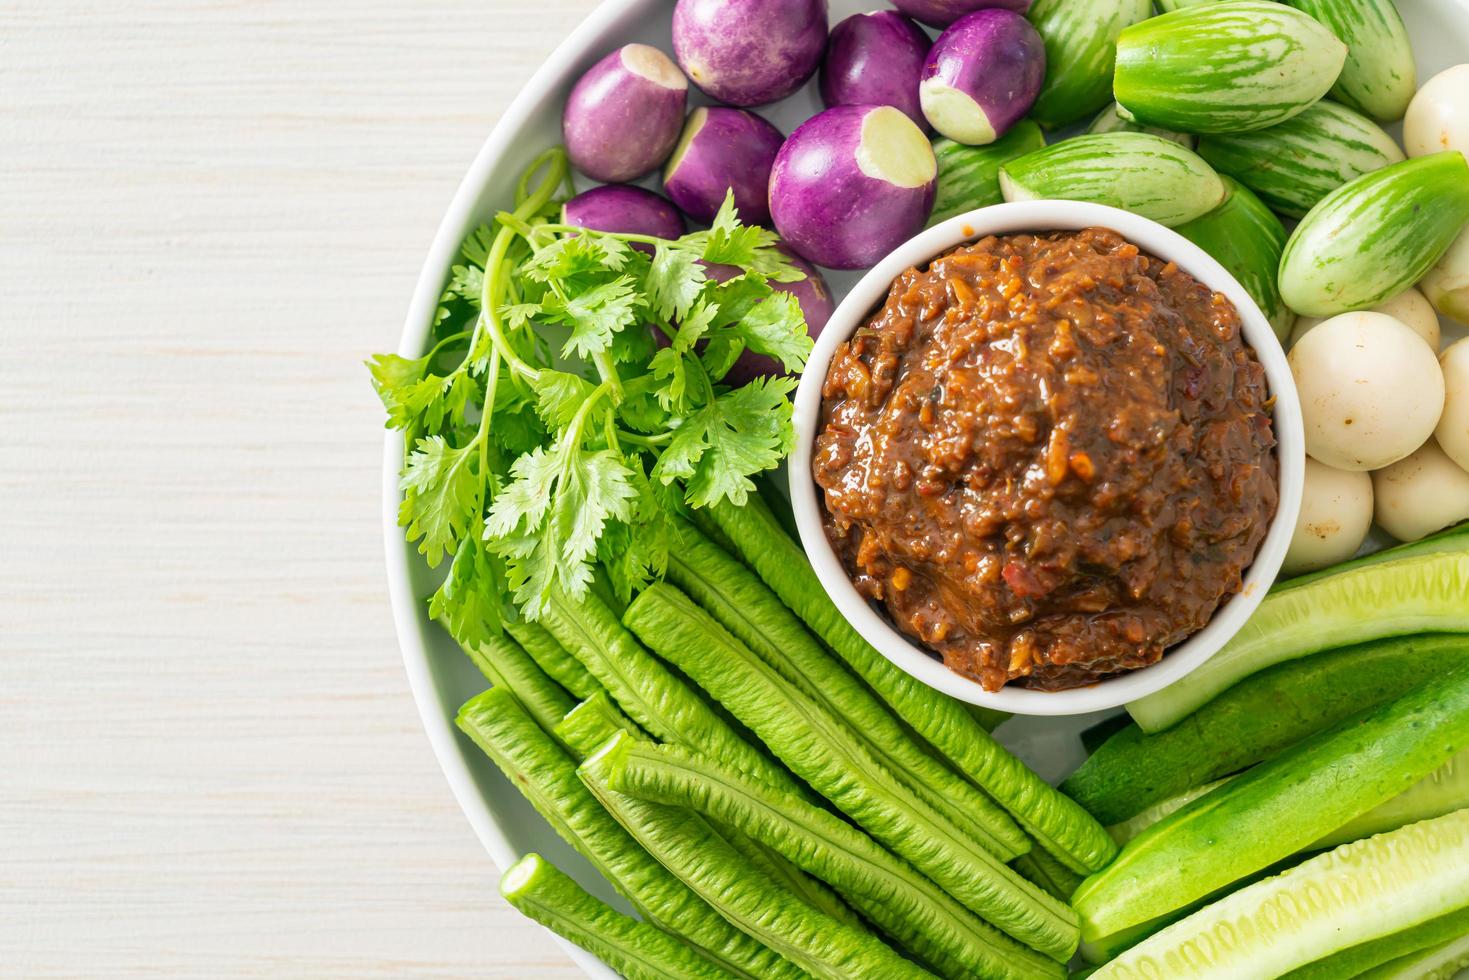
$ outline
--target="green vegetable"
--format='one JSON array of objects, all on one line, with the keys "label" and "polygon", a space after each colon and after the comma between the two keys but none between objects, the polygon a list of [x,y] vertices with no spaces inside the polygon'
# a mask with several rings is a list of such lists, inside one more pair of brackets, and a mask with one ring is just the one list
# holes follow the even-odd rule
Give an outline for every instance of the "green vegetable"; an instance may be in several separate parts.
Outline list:
[{"label": "green vegetable", "polygon": [[954,767],[1001,804],[1041,844],[1076,872],[1103,868],[1116,853],[1116,846],[1100,824],[1069,798],[1061,794],[1001,746],[958,702],[942,696],[895,666],[861,638],[831,601],[800,549],[784,533],[757,497],[743,508],[716,504],[707,513],[737,549],[739,555],[783,601],[887,703],[901,719],[942,753]]},{"label": "green vegetable", "polygon": [[1180,810],[1186,805],[1224,785],[1235,777],[1227,776],[1221,779],[1199,785],[1147,807],[1131,817],[1108,827],[1108,831],[1120,846],[1124,846],[1148,828]]},{"label": "green vegetable", "polygon": [[504,623],[505,631],[511,635],[543,671],[569,692],[576,699],[585,700],[605,690],[578,660],[569,653],[538,623],[526,621]]},{"label": "green vegetable", "polygon": [[1399,560],[1405,558],[1448,553],[1460,553],[1469,552],[1469,523],[1464,523],[1414,541],[1383,549],[1322,570],[1297,576],[1277,582],[1271,587],[1271,592],[1283,591],[1370,565]]},{"label": "green vegetable", "polygon": [[999,857],[968,837],[910,792],[854,737],[842,719],[832,715],[795,688],[674,587],[654,583],[630,605],[624,621],[642,639],[702,687],[761,738],[782,762],[863,828],[987,920],[1015,938],[1063,961],[1076,949],[1077,935],[1071,911],[1014,873]]},{"label": "green vegetable", "polygon": [[686,522],[680,526],[680,543],[670,556],[668,579],[785,680],[830,715],[844,720],[866,749],[911,792],[979,842],[1006,859],[1022,853],[1030,846],[1025,834],[995,802],[931,754],[846,667],[827,652],[757,576]]},{"label": "green vegetable", "polygon": [[1006,937],[974,916],[939,887],[840,817],[675,746],[656,746],[624,738],[607,756],[607,778],[611,789],[642,799],[694,809],[719,825],[734,827],[773,848],[807,872],[830,883],[862,913],[922,959],[946,974],[1009,977],[1057,977],[1065,973],[1056,963]]},{"label": "green vegetable", "polygon": [[587,859],[645,918],[705,949],[732,972],[759,980],[768,976],[799,977],[781,958],[734,928],[640,847],[600,805],[577,777],[574,764],[504,688],[496,687],[470,700],[460,710],[456,723],[494,762],[556,832]]},{"label": "green vegetable", "polygon": [[1423,632],[1469,632],[1469,604],[1463,600],[1469,589],[1469,554],[1441,554],[1365,566],[1303,586],[1268,595],[1244,627],[1219,651],[1197,669],[1173,686],[1129,704],[1126,708],[1144,731],[1155,732],[1171,726],[1239,681],[1274,664],[1364,641]]},{"label": "green vegetable", "polygon": [[544,730],[551,731],[573,706],[573,702],[563,689],[548,677],[520,646],[506,636],[498,636],[480,644],[462,648],[491,684],[506,687]]},{"label": "green vegetable", "polygon": [[1012,867],[1024,877],[1065,903],[1084,879],[1078,875],[1037,844],[1031,850],[1012,861]]},{"label": "green vegetable", "polygon": [[1280,267],[1280,290],[1287,304],[1299,314],[1322,317],[1369,307],[1417,282],[1441,257],[1469,219],[1469,164],[1462,153],[1450,150],[1397,163],[1355,179],[1323,198],[1302,220],[1287,243]]},{"label": "green vegetable", "polygon": [[558,591],[540,620],[547,630],[603,684],[620,709],[654,738],[683,744],[775,784],[797,789],[789,774],[745,740],[693,690],[646,650],[601,601],[591,594],[578,601]]},{"label": "green vegetable", "polygon": [[933,141],[933,149],[938,168],[937,196],[928,224],[932,226],[950,218],[974,209],[1000,203],[1003,199],[998,182],[999,166],[1009,160],[1045,146],[1045,138],[1039,126],[1033,120],[1025,119],[1017,123],[1001,137],[990,144],[979,146],[961,144],[946,138],[938,138]]},{"label": "green vegetable", "polygon": [[1389,122],[1401,119],[1417,89],[1415,58],[1406,28],[1392,0],[1288,0],[1291,4],[1319,21],[1349,47],[1346,61],[1330,94],[1339,101],[1376,119]]},{"label": "green vegetable", "polygon": [[[602,560],[623,597],[660,573],[668,551],[666,516],[679,483],[688,506],[745,501],[756,473],[774,468],[791,447],[791,378],[762,378],[731,391],[716,387],[742,349],[757,350],[798,373],[812,346],[798,303],[768,283],[802,278],[763,228],[740,225],[730,199],[709,229],[675,240],[587,231],[558,224],[559,194],[570,176],[565,153],[557,147],[541,155],[521,179],[515,207],[466,239],[435,318],[435,346],[420,359],[380,354],[367,364],[392,428],[402,431],[406,450],[399,521],[432,567],[452,555],[451,571],[429,603],[432,616],[445,618],[459,642],[470,646],[500,633],[505,592],[534,620],[558,586],[578,599],[589,590],[593,561]],[[743,273],[720,284],[708,279],[705,269],[712,263],[735,266]],[[653,344],[649,324],[672,340],[664,349]],[[565,340],[555,352],[546,339],[553,334]],[[633,243],[652,245],[652,255],[631,248]]]},{"label": "green vegetable", "polygon": [[1461,667],[1369,712],[1310,739],[1242,775],[1145,830],[1126,847],[1110,867],[1086,880],[1072,899],[1087,938],[1099,937],[1148,921],[1287,856],[1404,791],[1469,744],[1469,667]]},{"label": "green vegetable", "polygon": [[768,876],[777,886],[821,912],[854,927],[865,928],[864,924],[839,896],[819,880],[814,879],[773,849],[737,830],[715,823],[715,830],[753,866]]},{"label": "green vegetable", "polygon": [[871,933],[824,914],[788,892],[767,875],[755,869],[701,817],[688,809],[643,801],[614,791],[609,787],[607,754],[627,738],[624,734],[581,765],[577,773],[607,810],[667,869],[738,927],[815,977],[842,980],[862,978],[918,978],[932,976],[892,951]]},{"label": "green vegetable", "polygon": [[604,690],[578,704],[572,709],[553,727],[552,732],[579,760],[588,757],[617,732],[624,731],[634,735],[642,734],[636,725],[619,710]]},{"label": "green vegetable", "polygon": [[596,899],[538,854],[527,853],[501,876],[500,893],[514,908],[598,957],[630,980],[729,980],[736,976],[701,956],[693,947],[657,927],[625,916]]},{"label": "green vegetable", "polygon": [[1325,95],[1335,81],[1346,58],[1347,48],[1318,21],[1292,8],[1266,0],[1229,0],[1176,10],[1129,27],[1118,37],[1113,91],[1123,117],[1172,130],[1202,134],[1251,131],[1275,125],[1305,110]]},{"label": "green vegetable", "polygon": [[1360,974],[1360,980],[1451,980],[1469,965],[1469,934],[1423,951],[1405,956]]},{"label": "green vegetable", "polygon": [[1093,202],[1121,208],[1170,226],[1184,224],[1210,212],[1224,201],[1226,192],[1221,179],[1205,161],[1189,149],[1162,137],[1140,132],[1116,132],[1075,137],[1007,162],[1000,168],[1000,184],[1006,200],[1063,199]]},{"label": "green vegetable", "polygon": [[1469,936],[1469,905],[1461,909],[1390,935],[1353,946],[1285,974],[1284,980],[1350,980],[1366,971],[1406,955],[1424,950],[1461,936]]},{"label": "green vegetable", "polygon": [[1346,944],[1372,941],[1469,904],[1469,809],[1330,851],[1281,874],[1238,891],[1162,931],[1113,960],[1093,975],[1099,980],[1143,980],[1147,978],[1186,976],[1193,980],[1242,977],[1274,977],[1337,952]]},{"label": "green vegetable", "polygon": [[1151,0],[1035,0],[1027,16],[1044,41],[1046,58],[1046,75],[1043,87],[1030,112],[1031,117],[1047,128],[1058,128],[1078,121],[1099,110],[1111,100],[1111,86],[1118,35],[1127,27],[1152,16]]},{"label": "green vegetable", "polygon": [[1086,132],[1092,134],[1119,132],[1141,132],[1148,133],[1173,141],[1190,150],[1194,150],[1198,139],[1194,135],[1153,127],[1146,126],[1131,120],[1122,118],[1118,113],[1118,106],[1114,101],[1099,113],[1088,126]]},{"label": "green vegetable", "polygon": [[1325,836],[1310,846],[1317,848],[1328,848],[1396,829],[1407,824],[1436,817],[1469,806],[1469,754],[1461,753],[1448,759],[1443,765],[1403,792]]},{"label": "green vegetable", "polygon": [[1179,226],[1175,229],[1221,263],[1245,288],[1268,319],[1275,333],[1283,342],[1288,338],[1296,315],[1286,307],[1280,296],[1277,283],[1278,265],[1287,237],[1284,225],[1249,189],[1228,177],[1223,177],[1227,193],[1225,201],[1208,214]]},{"label": "green vegetable", "polygon": [[1111,738],[1062,784],[1062,790],[1107,824],[1117,824],[1153,805],[1277,755],[1282,750],[1359,712],[1401,696],[1424,677],[1439,675],[1469,662],[1469,635],[1427,635],[1389,638],[1282,663],[1241,681],[1168,729],[1147,735],[1134,724]]},{"label": "green vegetable", "polygon": [[1170,12],[1187,7],[1196,6],[1208,3],[1216,2],[1216,0],[1157,0],[1157,6],[1160,11],[1164,13]]},{"label": "green vegetable", "polygon": [[1325,99],[1285,122],[1253,132],[1209,135],[1200,139],[1197,152],[1220,172],[1230,175],[1256,192],[1273,210],[1299,219],[1331,192],[1354,179],[1406,159],[1397,142],[1368,117]]}]

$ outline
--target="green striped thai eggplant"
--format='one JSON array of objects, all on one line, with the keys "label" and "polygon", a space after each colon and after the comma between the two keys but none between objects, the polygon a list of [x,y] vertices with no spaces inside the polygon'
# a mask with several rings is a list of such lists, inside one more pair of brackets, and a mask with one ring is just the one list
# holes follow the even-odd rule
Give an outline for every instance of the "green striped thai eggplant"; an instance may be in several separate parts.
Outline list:
[{"label": "green striped thai eggplant", "polygon": [[1219,175],[1197,154],[1165,138],[1132,131],[1078,136],[1004,163],[1000,171],[1000,185],[1006,201],[1049,199],[1086,201],[1122,208],[1172,227],[1207,214],[1224,201],[1225,187]]},{"label": "green striped thai eggplant", "polygon": [[1128,27],[1118,37],[1113,91],[1123,117],[1167,129],[1200,134],[1242,132],[1278,124],[1305,110],[1326,94],[1341,71],[1348,49],[1324,25],[1298,10],[1269,0],[1226,0],[1222,2],[1180,9]]},{"label": "green striped thai eggplant", "polygon": [[1301,315],[1326,316],[1369,307],[1417,282],[1439,260],[1469,220],[1469,163],[1458,151],[1447,151],[1398,163],[1358,178],[1331,193],[1309,212],[1291,235],[1282,256],[1279,277],[1281,294],[1288,306]]},{"label": "green striped thai eggplant", "polygon": [[1276,212],[1299,218],[1329,193],[1351,180],[1406,158],[1396,142],[1374,122],[1356,111],[1324,99],[1287,121],[1265,129],[1245,133],[1209,135],[1200,139],[1197,152],[1220,172],[1234,177],[1252,189]]},{"label": "green striped thai eggplant", "polygon": [[1285,0],[1290,4],[1321,22],[1348,46],[1348,56],[1331,94],[1337,100],[1380,121],[1394,121],[1402,118],[1417,88],[1415,59],[1406,28],[1392,0]]},{"label": "green striped thai eggplant", "polygon": [[1046,76],[1042,90],[1030,112],[1031,117],[1049,129],[1074,123],[1098,111],[1112,99],[1112,80],[1118,35],[1126,28],[1152,16],[1152,0],[1036,0],[1027,15],[1045,42]]},{"label": "green striped thai eggplant", "polygon": [[1089,124],[1086,132],[1091,134],[1117,132],[1145,132],[1168,139],[1190,149],[1194,149],[1198,139],[1193,135],[1144,125],[1121,117],[1118,113],[1118,105],[1114,102],[1104,109]]},{"label": "green striped thai eggplant", "polygon": [[1229,195],[1224,203],[1204,216],[1179,226],[1176,230],[1217,260],[1235,277],[1255,301],[1282,342],[1288,337],[1295,318],[1280,297],[1277,280],[1279,262],[1287,239],[1287,232],[1279,218],[1246,187],[1228,177],[1223,177]]}]

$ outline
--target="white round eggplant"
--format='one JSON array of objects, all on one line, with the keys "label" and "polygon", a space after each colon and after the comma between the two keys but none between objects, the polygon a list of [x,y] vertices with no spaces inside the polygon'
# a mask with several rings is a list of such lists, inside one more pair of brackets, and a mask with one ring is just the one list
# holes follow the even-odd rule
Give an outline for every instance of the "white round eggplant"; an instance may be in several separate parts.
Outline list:
[{"label": "white round eggplant", "polygon": [[840,105],[890,105],[900,109],[922,127],[928,127],[919,100],[919,84],[931,43],[927,34],[910,19],[895,11],[884,10],[854,15],[842,21],[832,30],[819,76],[819,89],[824,105],[829,108]]},{"label": "white round eggplant", "polygon": [[983,145],[993,142],[1029,111],[1041,90],[1046,70],[1045,44],[1040,35],[1025,17],[1010,10],[991,8],[965,15],[944,31],[930,49],[919,91],[923,113],[935,130],[960,144]]},{"label": "white round eggplant", "polygon": [[1031,0],[891,0],[893,6],[903,13],[930,26],[937,28],[947,27],[965,15],[981,9],[999,8],[1025,14],[1031,6]]},{"label": "white round eggplant", "polygon": [[892,106],[840,106],[814,116],[791,134],[777,156],[770,183],[770,209],[776,230],[801,256],[821,266],[839,269],[865,269],[923,227],[934,205],[937,166],[930,142],[914,122]]},{"label": "white round eggplant", "polygon": [[[1399,321],[1418,333],[1433,350],[1437,351],[1441,338],[1441,330],[1437,313],[1424,295],[1416,289],[1410,287],[1397,295],[1370,308],[1369,312],[1381,313]],[[1289,345],[1293,346],[1308,332],[1330,318],[1301,316],[1297,318],[1290,337]]]},{"label": "white round eggplant", "polygon": [[571,164],[589,177],[609,184],[635,180],[657,169],[673,149],[682,126],[688,86],[687,80],[664,52],[645,44],[629,44],[607,55],[584,74],[571,91],[562,114],[563,138]]},{"label": "white round eggplant", "polygon": [[1440,313],[1469,326],[1469,225],[1450,246],[1450,247],[1419,283],[1419,287],[1433,307]]},{"label": "white round eggplant", "polygon": [[1317,570],[1349,559],[1356,553],[1370,530],[1374,510],[1372,477],[1366,472],[1342,470],[1329,466],[1307,457],[1302,501],[1296,525],[1282,569],[1284,575],[1295,575]]},{"label": "white round eggplant", "polygon": [[672,15],[672,36],[676,60],[696,86],[714,99],[734,106],[749,107],[777,101],[798,90],[817,70],[827,43],[827,0],[678,0]]},{"label": "white round eggplant", "polygon": [[1434,352],[1417,333],[1392,317],[1370,312],[1352,312],[1333,317],[1302,337],[1288,357],[1301,402],[1307,454],[1328,465],[1352,471],[1376,470],[1404,458],[1426,441],[1439,421],[1444,401],[1444,379]]},{"label": "white round eggplant", "polygon": [[1469,62],[1448,68],[1427,81],[1413,97],[1404,119],[1404,146],[1410,158],[1455,149],[1469,156]]},{"label": "white round eggplant", "polygon": [[1383,530],[1400,541],[1414,541],[1469,518],[1469,473],[1454,463],[1434,441],[1430,440],[1410,456],[1372,474],[1376,522]]},{"label": "white round eggplant", "polygon": [[1469,470],[1469,337],[1458,341],[1447,348],[1439,358],[1445,384],[1445,398],[1444,409],[1435,432],[1435,438],[1444,452],[1462,468]]},{"label": "white round eggplant", "polygon": [[692,219],[706,223],[713,221],[728,192],[732,192],[741,220],[748,224],[769,224],[768,192],[771,169],[785,138],[778,129],[760,116],[746,110],[722,107],[699,107],[690,114],[682,136],[666,166],[664,176],[664,192]]}]

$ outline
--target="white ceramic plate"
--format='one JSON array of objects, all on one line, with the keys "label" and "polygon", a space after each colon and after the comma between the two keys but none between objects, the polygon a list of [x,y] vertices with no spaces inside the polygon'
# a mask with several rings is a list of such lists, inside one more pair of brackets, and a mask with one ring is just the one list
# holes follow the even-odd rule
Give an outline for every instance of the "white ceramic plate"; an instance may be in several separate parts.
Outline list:
[{"label": "white ceramic plate", "polygon": [[[391,432],[386,439],[383,478],[383,516],[388,576],[395,623],[411,687],[433,750],[463,811],[497,867],[504,868],[526,851],[539,851],[606,900],[622,903],[579,856],[570,850],[474,746],[458,734],[453,721],[459,705],[485,688],[484,679],[443,632],[428,619],[425,599],[436,586],[435,577],[405,541],[396,520],[399,498],[397,479],[403,449],[400,436]],[[561,104],[580,73],[613,48],[637,40],[670,50],[670,0],[603,0],[538,70],[495,127],[462,182],[438,230],[417,283],[398,353],[407,357],[422,354],[438,298],[461,239],[513,196],[514,182],[536,153],[559,140]],[[1450,65],[1469,60],[1469,0],[1397,0],[1417,50],[1421,81]],[[1058,779],[1080,763],[1083,755],[1076,734],[1104,716],[1095,714],[1059,719],[1018,719],[1001,729],[1001,738],[1046,778]],[[811,84],[779,105],[759,109],[786,133],[822,107]],[[853,13],[887,6],[870,0],[830,0],[832,24]],[[614,980],[615,974],[590,955],[562,942],[569,955],[593,977]],[[858,274],[836,273],[826,277],[839,299],[856,280]]]}]

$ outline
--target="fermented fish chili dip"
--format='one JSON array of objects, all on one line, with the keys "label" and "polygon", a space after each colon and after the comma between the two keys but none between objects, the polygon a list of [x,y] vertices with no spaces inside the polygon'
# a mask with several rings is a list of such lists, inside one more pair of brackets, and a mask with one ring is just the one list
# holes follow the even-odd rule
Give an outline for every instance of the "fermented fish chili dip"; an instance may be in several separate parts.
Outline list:
[{"label": "fermented fish chili dip", "polygon": [[1071,688],[1148,665],[1208,622],[1217,607],[1239,588],[1277,506],[1277,469],[1266,379],[1232,303],[1175,266],[1145,254],[1112,230],[990,236],[897,277],[883,305],[836,352],[826,378],[812,474],[824,493],[826,532],[860,593],[884,607],[896,626],[941,656],[948,667],[996,691],[1009,682],[1050,691]]}]

